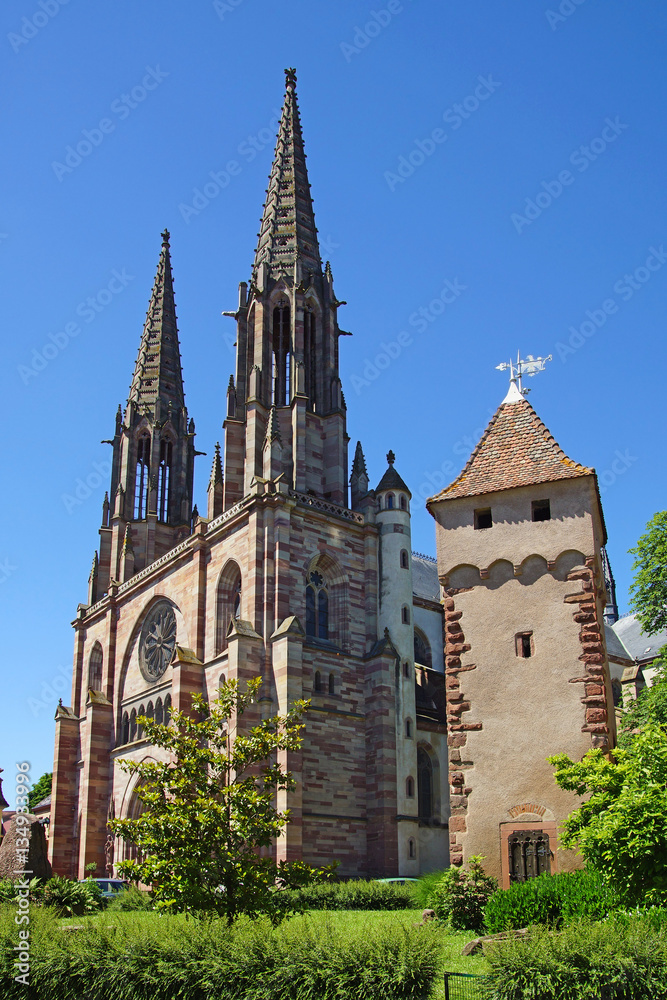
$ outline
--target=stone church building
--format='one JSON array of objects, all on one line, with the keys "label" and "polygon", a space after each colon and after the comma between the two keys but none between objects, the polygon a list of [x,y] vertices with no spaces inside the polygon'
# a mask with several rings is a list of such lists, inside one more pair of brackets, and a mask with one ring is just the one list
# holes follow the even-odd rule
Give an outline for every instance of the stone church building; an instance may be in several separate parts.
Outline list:
[{"label": "stone church building", "polygon": [[338,859],[342,876],[414,876],[481,852],[505,881],[576,863],[557,847],[557,825],[577,802],[557,789],[545,756],[563,750],[580,757],[591,745],[610,746],[614,738],[608,666],[600,624],[606,598],[601,560],[605,534],[594,472],[566,458],[516,387],[501,406],[462,475],[428,504],[437,524],[438,563],[411,551],[411,494],[390,450],[383,478],[373,488],[359,442],[349,463],[345,404],[339,372],[338,306],[330,265],[321,260],[308,179],[293,70],[288,70],[285,98],[251,279],[239,285],[235,371],[227,387],[224,448],[215,447],[205,517],[194,504],[195,425],[185,406],[168,232],[164,239],[126,407],[116,413],[111,477],[85,604],[77,608],[72,703],[57,707],[50,851],[54,871],[81,878],[92,861],[103,874],[125,857],[126,845],[108,836],[108,818],[139,814],[136,779],[120,770],[117,759],[147,760],[158,755],[136,723],[141,714],[165,721],[172,710],[189,710],[195,692],[213,698],[224,679],[264,679],[258,711],[268,718],[298,698],[310,698],[302,749],[284,760],[298,786],[277,803],[292,813],[285,833],[274,846],[277,857],[320,865]]}]

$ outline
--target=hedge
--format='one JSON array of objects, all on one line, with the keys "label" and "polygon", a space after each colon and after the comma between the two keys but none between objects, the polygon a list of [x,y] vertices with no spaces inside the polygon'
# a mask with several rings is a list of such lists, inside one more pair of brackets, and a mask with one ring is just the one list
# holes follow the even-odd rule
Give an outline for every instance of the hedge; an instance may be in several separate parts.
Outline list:
[{"label": "hedge", "polygon": [[410,886],[376,881],[352,880],[346,882],[315,884],[296,890],[287,891],[283,894],[297,909],[310,910],[402,910],[415,908],[414,892]]},{"label": "hedge", "polygon": [[599,874],[592,869],[555,875],[544,875],[514,884],[507,890],[499,890],[489,899],[484,912],[485,925],[489,933],[521,928],[537,924],[544,924],[554,928],[560,927],[580,918],[601,919],[619,907],[620,902],[616,893],[604,883]]},{"label": "hedge", "polygon": [[264,917],[253,922],[244,918],[230,929],[221,920],[201,921],[152,913],[122,913],[82,919],[80,929],[63,929],[51,912],[38,906],[31,913],[31,966],[29,987],[14,982],[15,907],[0,906],[0,996],[5,1000],[213,1000],[368,1000],[423,1000],[428,997],[438,970],[441,942],[436,928],[403,926],[395,916],[379,914],[370,919],[360,916],[346,924],[324,913],[295,917],[274,928]]}]

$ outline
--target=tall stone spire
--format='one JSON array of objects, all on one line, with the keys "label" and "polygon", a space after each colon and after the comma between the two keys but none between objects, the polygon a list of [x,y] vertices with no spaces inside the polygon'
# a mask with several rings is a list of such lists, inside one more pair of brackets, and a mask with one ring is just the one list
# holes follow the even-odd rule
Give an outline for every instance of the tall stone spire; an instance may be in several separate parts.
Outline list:
[{"label": "tall stone spire", "polygon": [[221,461],[220,446],[216,441],[213,463],[208,488],[208,493],[207,516],[209,520],[213,519],[223,512],[223,473]]},{"label": "tall stone spire", "polygon": [[292,273],[297,259],[302,262],[304,272],[321,272],[322,268],[309,182],[296,91],[296,70],[286,68],[286,91],[273,163],[255,257],[253,272],[254,279],[261,264],[266,263],[273,277],[282,272]]},{"label": "tall stone spire", "polygon": [[357,441],[350,479],[351,497],[351,504],[353,509],[358,509],[360,503],[367,495],[369,491],[369,480],[364,453],[360,441]]},{"label": "tall stone spire", "polygon": [[162,234],[162,247],[130,390],[129,399],[139,407],[154,406],[158,398],[166,405],[170,403],[176,408],[184,406],[184,394],[170,252],[169,233],[166,229]]},{"label": "tall stone spire", "polygon": [[113,447],[110,503],[104,503],[102,518],[97,595],[103,594],[112,579],[123,582],[158,558],[189,534],[193,501],[194,443],[194,422],[189,418],[185,405],[168,231],[162,232],[162,247],[125,412],[116,413],[114,437],[107,442]]}]

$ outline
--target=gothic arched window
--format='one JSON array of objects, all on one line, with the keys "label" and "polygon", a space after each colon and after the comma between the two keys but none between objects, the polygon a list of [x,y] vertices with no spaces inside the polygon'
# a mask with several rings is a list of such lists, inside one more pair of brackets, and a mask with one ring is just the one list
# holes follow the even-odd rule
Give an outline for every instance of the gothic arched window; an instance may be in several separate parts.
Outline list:
[{"label": "gothic arched window", "polygon": [[136,740],[137,736],[136,710],[133,708],[130,714],[129,725],[129,742],[133,742]]},{"label": "gothic arched window", "polygon": [[408,569],[409,567],[409,556],[407,550],[401,550],[400,557],[400,564],[401,568]]},{"label": "gothic arched window", "polygon": [[172,458],[173,446],[171,441],[167,439],[163,439],[160,443],[160,463],[158,469],[158,519],[163,522],[167,522],[169,514],[169,501],[172,471]]},{"label": "gothic arched window", "polygon": [[155,709],[155,714],[154,718],[156,723],[162,725],[164,720],[163,707],[162,699],[158,698],[156,702]]},{"label": "gothic arched window", "polygon": [[429,754],[420,746],[417,753],[418,783],[418,812],[420,820],[431,821],[433,814],[433,766]]},{"label": "gothic arched window", "polygon": [[289,404],[291,395],[290,376],[290,350],[291,338],[290,305],[282,299],[273,311],[273,342],[272,346],[273,358],[272,405],[283,406]]},{"label": "gothic arched window", "polygon": [[164,724],[169,724],[171,717],[172,702],[171,695],[169,694],[165,697],[164,708]]},{"label": "gothic arched window", "polygon": [[[139,740],[143,738],[143,726],[137,722],[137,733],[136,738]],[[139,709],[136,717],[142,717],[146,715],[146,710],[144,705],[142,704]]]},{"label": "gothic arched window", "polygon": [[125,745],[129,742],[130,724],[129,717],[127,712],[125,712],[122,717],[121,732],[121,737],[120,741],[121,745]]},{"label": "gothic arched window", "polygon": [[416,663],[422,666],[432,667],[432,655],[430,645],[424,634],[416,628],[414,634],[414,658]]},{"label": "gothic arched window", "polygon": [[414,838],[410,838],[408,842],[408,847],[409,859],[416,859],[416,843]]},{"label": "gothic arched window", "polygon": [[402,611],[402,624],[410,624],[410,614],[408,606],[403,606]]},{"label": "gothic arched window", "polygon": [[316,406],[316,381],[317,377],[316,360],[316,318],[314,313],[309,307],[304,314],[304,352],[306,387],[306,393],[309,398],[311,409],[315,410]]},{"label": "gothic arched window", "polygon": [[403,495],[401,493],[400,498],[400,509],[405,511],[406,509],[407,511],[407,498]]},{"label": "gothic arched window", "polygon": [[151,719],[154,719],[154,707],[152,701],[149,701],[146,709],[145,716]]},{"label": "gothic arched window", "polygon": [[405,734],[406,738],[413,738],[413,727],[412,720],[408,718],[405,721]]},{"label": "gothic arched window", "polygon": [[406,797],[410,798],[414,798],[414,780],[411,776],[406,779]]},{"label": "gothic arched window", "polygon": [[100,642],[95,642],[89,659],[88,680],[88,687],[96,691],[101,691],[102,687],[103,659],[103,652]]},{"label": "gothic arched window", "polygon": [[147,433],[142,433],[137,440],[137,456],[135,472],[135,489],[134,520],[146,519],[147,513],[147,507],[149,480],[150,458],[150,450],[151,438]]},{"label": "gothic arched window", "polygon": [[325,581],[320,573],[316,571],[310,573],[306,590],[306,633],[309,637],[327,640],[329,635],[329,607],[328,594]]},{"label": "gothic arched window", "polygon": [[328,685],[329,691],[329,695],[333,696],[335,693],[335,678],[333,673],[330,673],[329,678]]},{"label": "gothic arched window", "polygon": [[217,655],[227,647],[227,635],[232,620],[239,619],[241,612],[242,580],[240,570],[237,564],[231,560],[225,567],[219,579],[217,591],[216,624],[215,650]]},{"label": "gothic arched window", "polygon": [[393,493],[389,493],[386,497],[385,509],[393,509],[395,505],[395,497]]},{"label": "gothic arched window", "polygon": [[321,673],[319,670],[315,672],[314,681],[314,690],[318,693],[322,691],[322,684]]}]

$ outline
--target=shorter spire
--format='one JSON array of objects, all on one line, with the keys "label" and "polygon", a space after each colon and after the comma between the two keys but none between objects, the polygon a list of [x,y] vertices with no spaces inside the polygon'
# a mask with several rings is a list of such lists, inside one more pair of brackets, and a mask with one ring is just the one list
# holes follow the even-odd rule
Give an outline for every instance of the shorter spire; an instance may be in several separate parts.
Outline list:
[{"label": "shorter spire", "polygon": [[125,554],[133,553],[133,548],[130,528],[130,524],[128,523],[125,528],[123,547],[122,551]]},{"label": "shorter spire", "polygon": [[395,453],[390,449],[386,456],[388,464],[388,468],[377,487],[376,488],[376,493],[388,490],[400,490],[405,492],[411,498],[411,492],[399,474],[394,468],[395,458]]},{"label": "shorter spire", "polygon": [[360,441],[357,441],[352,468],[351,479],[353,477],[363,475],[368,476],[365,457]]},{"label": "shorter spire", "polygon": [[266,440],[270,442],[275,441],[273,440],[281,441],[280,427],[277,415],[276,406],[271,406],[266,435]]},{"label": "shorter spire", "polygon": [[216,442],[209,485],[209,489],[223,483],[223,476],[221,460],[220,446],[219,442]]}]

